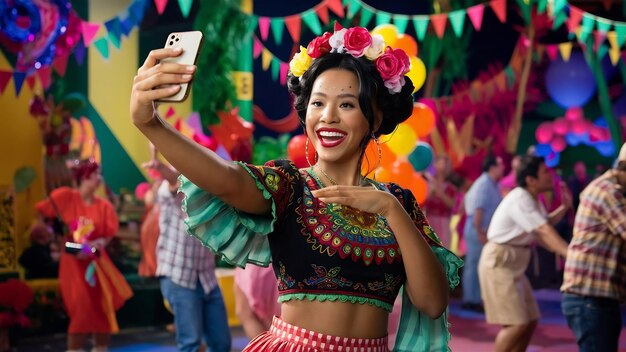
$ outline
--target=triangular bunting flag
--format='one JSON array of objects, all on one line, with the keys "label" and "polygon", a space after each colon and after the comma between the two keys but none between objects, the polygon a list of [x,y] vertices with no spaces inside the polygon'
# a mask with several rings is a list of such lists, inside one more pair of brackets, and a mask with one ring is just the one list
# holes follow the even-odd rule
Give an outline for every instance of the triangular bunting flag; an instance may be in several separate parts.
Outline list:
[{"label": "triangular bunting flag", "polygon": [[155,5],[158,13],[160,15],[162,15],[168,2],[168,0],[154,0]]},{"label": "triangular bunting flag", "polygon": [[76,46],[75,46],[73,51],[74,57],[78,65],[81,66],[83,65],[86,52],[86,49],[82,42],[83,41],[79,41]]},{"label": "triangular bunting flag", "polygon": [[270,22],[270,18],[266,17],[259,17],[258,20],[258,25],[260,34],[263,41],[266,41],[269,33]]},{"label": "triangular bunting flag", "polygon": [[552,16],[554,16],[561,12],[565,7],[567,4],[567,0],[554,0],[553,3],[553,10]]},{"label": "triangular bunting flag", "polygon": [[89,22],[84,21],[81,23],[82,31],[83,41],[87,47],[91,45],[93,40],[94,40],[95,36],[100,28],[100,24],[89,23]]},{"label": "triangular bunting flag", "polygon": [[582,22],[581,26],[579,29],[578,34],[577,32],[578,40],[582,43],[586,43],[588,36],[592,33],[595,22],[595,19],[594,21],[595,16],[588,13],[583,13]]},{"label": "triangular bunting flag", "polygon": [[562,24],[566,22],[567,18],[567,14],[564,12],[560,12],[554,17],[553,22],[553,29],[555,30],[559,28]]},{"label": "triangular bunting flag", "polygon": [[574,6],[570,5],[570,10],[568,22],[567,21],[568,30],[570,33],[575,32],[579,25],[582,19],[583,14],[584,12],[580,9]]},{"label": "triangular bunting flag", "polygon": [[121,38],[122,34],[121,22],[119,18],[115,17],[110,20],[105,22],[105,27],[109,35],[109,38],[115,38],[119,42]]},{"label": "triangular bunting flag", "polygon": [[620,49],[626,40],[626,24],[620,23],[621,24],[615,23],[614,26],[615,29],[617,42]]},{"label": "triangular bunting flag", "polygon": [[108,34],[109,43],[110,41],[116,49],[120,49],[121,45],[120,37],[116,36],[110,32]]},{"label": "triangular bunting flag", "polygon": [[68,56],[58,56],[54,58],[52,65],[52,66],[57,73],[62,77],[65,75],[68,61]]},{"label": "triangular bunting flag", "polygon": [[12,73],[9,71],[0,71],[0,94],[3,94],[12,76]]},{"label": "triangular bunting flag", "polygon": [[365,8],[365,7],[361,9],[360,16],[360,25],[363,27],[367,27],[369,23],[373,17],[374,13],[367,8]]},{"label": "triangular bunting flag", "polygon": [[120,25],[122,33],[125,36],[129,36],[130,32],[131,32],[135,25],[133,21],[131,16],[127,17],[127,18],[120,21]]},{"label": "triangular bunting flag", "polygon": [[484,11],[484,5],[480,4],[481,5],[476,5],[471,7],[466,10],[467,14],[475,30],[480,31],[483,19]]},{"label": "triangular bunting flag", "polygon": [[34,89],[36,81],[36,77],[35,75],[31,75],[27,77],[26,76],[26,81],[27,85],[31,91]]},{"label": "triangular bunting flag", "polygon": [[430,19],[436,34],[439,38],[442,38],[445,32],[446,25],[447,23],[447,16],[448,15],[445,13],[432,15],[431,14]]},{"label": "triangular bunting flag", "polygon": [[315,12],[311,10],[309,10],[302,14],[302,19],[313,32],[314,34],[318,36],[322,34],[322,30],[321,25],[317,16]]},{"label": "triangular bunting flag", "polygon": [[132,20],[133,25],[137,25],[142,22],[146,8],[149,4],[148,1],[144,0],[139,0],[141,1],[134,1],[130,6],[128,9],[129,18],[133,19]]},{"label": "triangular bunting flag", "polygon": [[342,0],[327,0],[326,3],[327,8],[334,12],[338,17],[343,18],[345,15],[344,7],[341,1]]},{"label": "triangular bunting flag", "polygon": [[316,7],[315,11],[318,17],[321,21],[323,24],[328,25],[329,23],[329,16],[328,9],[326,6],[322,5]]},{"label": "triangular bunting flag", "polygon": [[171,106],[169,106],[167,111],[166,112],[166,116],[165,114],[166,119],[168,119],[175,115],[175,111],[173,107]]},{"label": "triangular bunting flag", "polygon": [[43,88],[46,89],[51,85],[51,72],[52,74],[51,67],[47,66],[41,68],[37,71],[39,79]]},{"label": "triangular bunting flag", "polygon": [[558,46],[556,45],[547,45],[546,48],[546,52],[550,60],[553,61],[557,59],[558,51]]},{"label": "triangular bunting flag", "polygon": [[263,46],[256,36],[254,36],[253,45],[253,58],[258,58],[261,53],[263,49]]},{"label": "triangular bunting flag", "polygon": [[26,76],[25,74],[26,73],[14,71],[13,76],[15,92],[16,98],[20,94],[23,83]]},{"label": "triangular bunting flag", "polygon": [[262,51],[262,67],[265,72],[269,67],[272,60],[273,56],[271,53],[271,52],[264,48]]},{"label": "triangular bunting flag", "polygon": [[285,18],[285,25],[294,43],[299,43],[300,39],[301,31],[301,19],[299,15],[294,15],[286,17]]},{"label": "triangular bunting flag", "polygon": [[377,27],[379,25],[387,24],[391,23],[391,14],[387,12],[379,11],[376,14],[376,23]]},{"label": "triangular bunting flag", "polygon": [[427,31],[429,21],[429,17],[424,15],[418,15],[413,17],[413,22],[418,40],[423,41]]},{"label": "triangular bunting flag", "polygon": [[284,23],[282,18],[273,18],[270,20],[270,24],[272,31],[273,36],[276,43],[279,44],[282,42],[282,37],[283,33]]},{"label": "triangular bunting flag", "polygon": [[617,41],[617,36],[615,31],[611,31],[607,33],[607,39],[612,50],[614,48],[619,49],[619,47]]},{"label": "triangular bunting flag", "polygon": [[273,81],[275,81],[279,79],[280,63],[280,62],[277,58],[273,57],[271,61],[271,76]]},{"label": "triangular bunting flag", "polygon": [[280,83],[281,85],[285,85],[289,69],[289,64],[282,62],[280,62]]},{"label": "triangular bunting flag", "polygon": [[614,22],[609,20],[599,17],[596,18],[597,27],[598,31],[599,31],[605,34],[609,31],[613,23]]},{"label": "triangular bunting flag", "polygon": [[100,38],[93,43],[101,55],[104,59],[108,59],[109,57],[109,48],[108,41],[104,38]]},{"label": "triangular bunting flag", "polygon": [[451,26],[456,36],[460,38],[463,33],[463,30],[465,18],[465,10],[462,9],[460,10],[453,11],[448,14],[448,17],[450,21]]},{"label": "triangular bunting flag", "polygon": [[533,5],[534,4],[531,4],[526,1],[525,0],[523,4],[518,1],[519,9],[526,24],[530,24],[532,20],[532,14],[531,16]]},{"label": "triangular bunting flag", "polygon": [[572,43],[570,42],[565,42],[567,43],[563,43],[559,44],[559,51],[563,60],[563,61],[568,62],[570,58],[572,49]]},{"label": "triangular bunting flag", "polygon": [[621,53],[618,47],[617,49],[614,48],[610,48],[609,51],[609,55],[612,65],[614,66],[618,64],[620,60]]},{"label": "triangular bunting flag", "polygon": [[506,0],[493,0],[489,3],[494,13],[500,21],[500,22],[504,23],[506,22],[506,18],[507,6]]},{"label": "triangular bunting flag", "polygon": [[594,31],[593,34],[594,43],[593,46],[593,50],[597,52],[600,46],[601,45],[602,45],[606,38],[606,33],[605,33],[598,31]]},{"label": "triangular bunting flag", "polygon": [[193,1],[194,0],[178,0],[179,7],[184,18],[187,18],[190,12]]},{"label": "triangular bunting flag", "polygon": [[393,22],[396,27],[397,27],[398,31],[400,34],[404,34],[408,25],[409,19],[409,17],[405,15],[393,15]]},{"label": "triangular bunting flag", "polygon": [[348,11],[348,18],[353,18],[357,12],[358,12],[361,7],[361,4],[359,0],[349,0]]}]

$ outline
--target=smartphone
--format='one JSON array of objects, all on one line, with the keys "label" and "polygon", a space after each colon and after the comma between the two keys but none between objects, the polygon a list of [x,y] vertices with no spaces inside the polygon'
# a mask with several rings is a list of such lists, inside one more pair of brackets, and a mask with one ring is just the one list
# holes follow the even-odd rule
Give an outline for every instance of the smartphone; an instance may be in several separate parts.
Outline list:
[{"label": "smartphone", "polygon": [[[194,65],[197,63],[198,55],[201,49],[203,41],[203,36],[201,31],[188,31],[186,32],[174,32],[169,34],[164,47],[167,48],[173,48],[180,47],[184,50],[178,57],[172,57],[161,60],[163,62],[173,62],[186,65]],[[191,87],[191,80],[190,82],[181,84],[181,89],[174,95],[156,100],[159,102],[182,102],[188,97]]]}]

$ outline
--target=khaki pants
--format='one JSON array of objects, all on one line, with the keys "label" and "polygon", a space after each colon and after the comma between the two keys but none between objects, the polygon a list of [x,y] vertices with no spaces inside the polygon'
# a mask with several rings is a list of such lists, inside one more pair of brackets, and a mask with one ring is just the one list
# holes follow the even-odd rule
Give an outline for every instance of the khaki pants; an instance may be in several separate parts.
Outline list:
[{"label": "khaki pants", "polygon": [[491,324],[508,325],[520,325],[539,319],[540,313],[529,282],[525,274],[531,255],[530,247],[517,246],[488,242],[484,247],[479,261],[478,270],[481,292],[483,300],[487,322]]}]

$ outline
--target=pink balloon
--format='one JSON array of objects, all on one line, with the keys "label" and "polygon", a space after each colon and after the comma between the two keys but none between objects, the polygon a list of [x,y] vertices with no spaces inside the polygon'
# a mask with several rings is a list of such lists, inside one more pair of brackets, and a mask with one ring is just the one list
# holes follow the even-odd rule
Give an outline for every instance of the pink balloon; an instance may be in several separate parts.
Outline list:
[{"label": "pink balloon", "polygon": [[556,119],[553,123],[553,130],[555,134],[563,136],[569,132],[569,125],[568,121],[564,118],[558,118],[560,119]]},{"label": "pink balloon", "polygon": [[568,121],[575,121],[584,119],[584,115],[583,110],[579,107],[573,107],[566,110],[565,117]]},{"label": "pink balloon", "polygon": [[535,132],[535,136],[537,141],[542,144],[545,144],[549,142],[553,138],[554,132],[553,134],[552,123],[550,122],[542,122],[537,128]]},{"label": "pink balloon", "polygon": [[589,130],[591,126],[590,122],[584,119],[576,120],[571,124],[571,131],[575,134],[582,134],[589,131]]},{"label": "pink balloon", "polygon": [[551,147],[552,147],[553,151],[560,153],[561,152],[566,148],[567,144],[564,138],[560,136],[554,136],[554,137],[550,143]]}]

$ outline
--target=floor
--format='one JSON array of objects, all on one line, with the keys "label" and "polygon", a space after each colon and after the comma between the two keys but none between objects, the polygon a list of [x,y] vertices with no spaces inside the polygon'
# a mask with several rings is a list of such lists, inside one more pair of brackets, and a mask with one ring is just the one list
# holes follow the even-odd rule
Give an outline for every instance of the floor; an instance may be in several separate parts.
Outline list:
[{"label": "floor", "polygon": [[[542,313],[542,318],[533,338],[528,352],[569,352],[577,350],[573,335],[567,326],[560,311],[560,293],[555,290],[538,290],[536,294]],[[453,301],[450,308],[451,333],[452,337],[450,347],[452,351],[473,352],[492,351],[494,339],[498,330],[495,326],[486,325],[483,314],[460,310],[460,302]],[[113,337],[109,352],[172,352],[176,351],[173,335],[162,327],[145,327],[125,330]],[[15,351],[64,351],[66,337],[62,334],[25,339],[21,340]],[[233,342],[232,351],[241,351],[248,341],[245,337],[241,328],[237,327],[232,329]],[[626,326],[622,331],[620,342],[620,352],[626,352]],[[626,323],[626,309],[622,309],[622,314]]]}]

